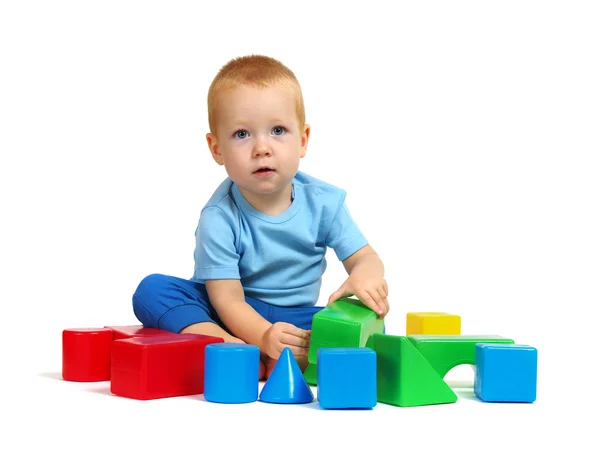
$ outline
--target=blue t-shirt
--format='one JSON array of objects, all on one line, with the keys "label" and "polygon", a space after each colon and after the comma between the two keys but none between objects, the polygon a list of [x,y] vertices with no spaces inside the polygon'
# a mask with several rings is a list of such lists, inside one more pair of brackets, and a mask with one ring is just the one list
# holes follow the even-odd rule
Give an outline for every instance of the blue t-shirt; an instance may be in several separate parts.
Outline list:
[{"label": "blue t-shirt", "polygon": [[289,208],[279,216],[269,216],[255,209],[244,197],[235,183],[228,178],[219,186],[202,210],[196,231],[195,270],[191,280],[202,283],[206,280],[219,279],[240,279],[245,295],[276,306],[314,306],[318,299],[323,275],[327,266],[325,255],[327,248],[332,248],[341,262],[366,245],[367,241],[352,218],[345,203],[346,191],[298,171],[292,182],[293,190],[293,200]]}]

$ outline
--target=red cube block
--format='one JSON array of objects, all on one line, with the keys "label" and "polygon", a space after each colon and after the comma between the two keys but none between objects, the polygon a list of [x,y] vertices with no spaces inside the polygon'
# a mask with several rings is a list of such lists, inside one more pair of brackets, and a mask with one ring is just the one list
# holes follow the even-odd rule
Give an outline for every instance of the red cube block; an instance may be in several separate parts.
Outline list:
[{"label": "red cube block", "polygon": [[112,330],[105,328],[79,328],[77,329],[64,329],[62,335],[62,376],[64,380],[80,382],[93,382],[110,380],[111,370],[111,346],[113,339]]},{"label": "red cube block", "polygon": [[170,336],[159,336],[121,339],[112,341],[111,391],[114,395],[143,400],[200,394],[204,392],[204,370],[205,348],[208,344],[224,342],[223,338],[193,334],[174,334]]},{"label": "red cube block", "polygon": [[162,329],[145,327],[142,325],[132,325],[128,326],[105,326],[113,331],[113,339],[116,340],[126,338],[140,337],[159,336],[163,336],[165,335],[170,336],[174,335],[174,333]]}]

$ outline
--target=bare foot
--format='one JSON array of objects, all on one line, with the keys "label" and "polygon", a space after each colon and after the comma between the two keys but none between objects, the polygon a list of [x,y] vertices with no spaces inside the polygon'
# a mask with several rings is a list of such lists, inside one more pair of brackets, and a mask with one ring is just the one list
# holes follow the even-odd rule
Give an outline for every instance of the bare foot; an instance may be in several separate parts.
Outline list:
[{"label": "bare foot", "polygon": [[259,380],[265,380],[266,368],[265,364],[262,359],[259,362]]},{"label": "bare foot", "polygon": [[224,342],[237,343],[245,343],[244,341],[231,335],[214,323],[204,322],[196,323],[186,327],[179,332],[182,333],[190,333],[214,336],[222,338]]},{"label": "bare foot", "polygon": [[277,360],[274,359],[269,357],[265,357],[265,362],[264,360],[265,366],[265,379],[268,379],[272,372],[275,367]]}]

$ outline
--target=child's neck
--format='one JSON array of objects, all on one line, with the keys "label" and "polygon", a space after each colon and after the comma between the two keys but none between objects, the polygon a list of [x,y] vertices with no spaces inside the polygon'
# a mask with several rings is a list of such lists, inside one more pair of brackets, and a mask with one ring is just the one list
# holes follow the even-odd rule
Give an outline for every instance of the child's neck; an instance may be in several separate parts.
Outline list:
[{"label": "child's neck", "polygon": [[277,216],[282,214],[288,209],[292,202],[292,186],[291,181],[286,187],[277,192],[266,195],[255,194],[244,189],[240,189],[240,191],[252,207],[264,214],[271,216]]}]

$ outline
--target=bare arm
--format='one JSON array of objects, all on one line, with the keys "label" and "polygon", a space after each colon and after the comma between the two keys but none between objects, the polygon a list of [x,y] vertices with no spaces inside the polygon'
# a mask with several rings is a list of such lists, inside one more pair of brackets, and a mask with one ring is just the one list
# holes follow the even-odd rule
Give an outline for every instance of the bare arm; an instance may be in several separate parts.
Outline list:
[{"label": "bare arm", "polygon": [[209,298],[220,318],[233,334],[249,344],[256,345],[271,358],[277,359],[285,347],[289,347],[294,355],[300,357],[307,356],[310,337],[309,332],[301,329],[291,324],[283,322],[270,323],[254,310],[245,300],[243,288],[239,280],[227,280],[207,280],[205,283]]},{"label": "bare arm", "polygon": [[342,262],[349,276],[339,289],[332,294],[329,299],[328,304],[344,296],[356,295],[359,299],[379,315],[383,317],[389,312],[388,291],[387,283],[384,278],[384,265],[376,252],[370,245],[366,245],[355,253]]},{"label": "bare arm", "polygon": [[257,313],[245,300],[243,288],[239,280],[235,279],[224,279],[222,280],[206,280],[205,284],[210,301],[222,321],[233,334],[247,343],[261,347],[262,335],[273,325]]},{"label": "bare arm", "polygon": [[378,255],[370,245],[366,245],[342,262],[348,274],[351,275],[355,273],[368,275],[372,277],[377,277],[383,279],[384,275],[384,266]]}]

